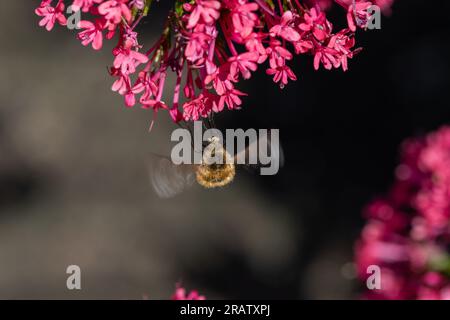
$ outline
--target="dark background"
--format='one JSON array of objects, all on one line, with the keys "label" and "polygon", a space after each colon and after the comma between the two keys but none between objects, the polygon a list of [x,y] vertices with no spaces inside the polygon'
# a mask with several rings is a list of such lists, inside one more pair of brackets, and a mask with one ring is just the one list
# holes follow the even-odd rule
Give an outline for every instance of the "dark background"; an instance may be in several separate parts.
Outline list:
[{"label": "dark background", "polygon": [[[381,31],[358,32],[358,45],[365,48],[350,64],[350,71],[314,71],[311,56],[296,57],[293,67],[300,79],[281,90],[261,71],[240,88],[249,94],[241,111],[225,112],[215,117],[220,128],[279,128],[286,159],[286,166],[273,178],[241,173],[232,185],[222,190],[206,191],[197,187],[170,201],[159,200],[151,191],[148,181],[146,161],[150,152],[169,153],[169,135],[174,126],[162,113],[152,133],[146,133],[152,114],[138,109],[125,109],[120,98],[109,90],[111,81],[104,68],[111,63],[110,43],[100,54],[81,47],[72,34],[60,27],[50,34],[38,27],[33,11],[39,1],[2,1],[0,9],[0,298],[113,298],[140,299],[144,294],[156,299],[168,298],[178,280],[191,289],[195,288],[210,298],[273,298],[344,299],[358,297],[359,284],[352,277],[353,245],[363,223],[360,212],[372,198],[386,191],[393,180],[400,144],[405,138],[423,134],[450,122],[448,14],[450,7],[448,1],[396,1],[392,16],[383,18]],[[169,1],[162,2],[140,31],[146,33],[144,44],[151,43],[157,35]],[[65,267],[77,263],[82,269],[82,291],[68,291],[65,286]],[[339,9],[329,15],[338,27],[346,22]]]}]

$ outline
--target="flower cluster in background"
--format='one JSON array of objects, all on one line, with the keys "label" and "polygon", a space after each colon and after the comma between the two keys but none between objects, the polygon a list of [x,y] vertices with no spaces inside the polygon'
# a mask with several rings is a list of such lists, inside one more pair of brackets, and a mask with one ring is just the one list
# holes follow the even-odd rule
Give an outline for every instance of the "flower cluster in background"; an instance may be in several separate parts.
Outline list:
[{"label": "flower cluster in background", "polygon": [[[156,112],[161,109],[168,110],[174,122],[196,120],[227,109],[239,109],[242,103],[241,97],[247,95],[236,88],[242,79],[248,79],[261,65],[281,88],[298,78],[289,65],[294,55],[305,54],[312,56],[314,68],[324,67],[325,69],[340,68],[347,70],[349,61],[359,50],[355,48],[355,32],[357,28],[366,29],[371,19],[370,6],[377,5],[385,12],[389,12],[392,0],[176,0],[158,41],[148,47],[139,43],[136,28],[143,19],[147,17],[158,0],[43,0],[35,11],[41,18],[40,25],[51,31],[55,24],[66,25],[68,20],[66,10],[70,6],[72,12],[82,12],[82,19],[76,26],[82,30],[78,33],[78,38],[84,46],[90,45],[96,50],[102,49],[104,39],[118,38],[118,42],[113,51],[114,61],[109,73],[116,79],[111,89],[124,97],[126,106],[131,107],[139,103],[144,108]],[[327,17],[326,12],[334,4],[340,6],[349,26],[336,32]],[[166,80],[169,72],[174,72],[176,80],[174,85],[168,85]],[[168,101],[162,100],[169,86],[172,93]]]},{"label": "flower cluster in background", "polygon": [[[171,297],[170,300],[206,300],[205,296],[200,295],[196,290],[193,290],[189,292],[179,284],[177,284],[176,287],[175,291]],[[144,296],[143,294],[143,300],[148,300],[150,299],[149,295],[145,294]]]},{"label": "flower cluster in background", "polygon": [[370,203],[366,212],[368,221],[363,230],[356,247],[356,260],[359,276],[364,282],[369,276],[366,272],[368,265],[378,265],[381,269],[381,290],[366,290],[365,297],[371,299],[450,299],[450,127],[444,127],[424,138],[406,141],[403,147],[401,163],[396,170],[396,181],[387,196]]},{"label": "flower cluster in background", "polygon": [[194,290],[188,293],[187,292],[184,288],[178,285],[177,286],[176,290],[171,299],[174,300],[206,300],[206,298],[198,293],[198,292]]}]

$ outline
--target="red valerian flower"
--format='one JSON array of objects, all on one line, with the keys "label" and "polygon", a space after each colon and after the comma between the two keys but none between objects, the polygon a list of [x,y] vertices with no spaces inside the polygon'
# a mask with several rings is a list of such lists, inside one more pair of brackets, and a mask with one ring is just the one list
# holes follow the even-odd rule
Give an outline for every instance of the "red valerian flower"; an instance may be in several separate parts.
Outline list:
[{"label": "red valerian flower", "polygon": [[145,55],[131,49],[121,48],[117,48],[114,53],[116,57],[113,64],[115,69],[119,69],[123,75],[129,75],[135,73],[137,68],[140,64],[144,64],[148,62],[148,57]]},{"label": "red valerian flower", "polygon": [[131,11],[127,4],[128,0],[110,0],[100,4],[98,8],[98,12],[103,15],[106,20],[112,24],[115,25],[119,24],[122,20],[122,18],[129,22],[132,16]]},{"label": "red valerian flower", "polygon": [[40,26],[44,26],[49,32],[53,29],[56,22],[63,26],[67,24],[67,20],[64,14],[65,5],[64,5],[63,1],[58,1],[55,7],[51,7],[51,0],[44,0],[41,4],[35,11],[36,15],[43,17],[39,24]]},{"label": "red valerian flower", "polygon": [[[175,291],[171,297],[170,299],[174,301],[179,300],[206,300],[205,296],[201,295],[195,290],[193,290],[189,292],[179,284],[177,284],[176,287]],[[150,298],[149,295],[145,294],[144,293],[143,298],[144,300],[148,300]]]},{"label": "red valerian flower", "polygon": [[316,8],[312,8],[309,13],[307,12],[303,17],[305,22],[300,23],[298,27],[305,32],[311,32],[318,41],[324,41],[330,34],[332,27],[330,23],[326,19],[325,13],[320,11],[316,10]]},{"label": "red valerian flower", "polygon": [[231,19],[227,19],[227,21],[232,23],[233,32],[239,34],[241,39],[245,39],[254,31],[254,27],[258,24],[259,18],[256,12],[259,8],[256,3],[249,2],[246,0],[225,0],[225,7],[230,11]]},{"label": "red valerian flower", "polygon": [[381,290],[365,290],[363,298],[374,299],[450,299],[450,127],[444,127],[424,138],[410,139],[404,143],[400,165],[396,168],[396,180],[389,193],[384,197],[369,204],[365,212],[367,221],[356,244],[355,257],[358,275],[363,282],[368,278],[367,268],[373,264],[381,268]]},{"label": "red valerian flower", "polygon": [[247,94],[240,91],[236,89],[232,89],[230,90],[226,90],[224,94],[220,96],[219,102],[218,102],[217,106],[213,106],[213,110],[216,112],[219,112],[223,110],[225,105],[227,106],[229,110],[239,109],[242,103],[242,100],[238,97],[242,96],[246,96]]},{"label": "red valerian flower", "polygon": [[228,61],[230,64],[230,71],[229,75],[231,80],[236,81],[239,77],[239,72],[245,80],[251,78],[251,72],[257,71],[257,66],[258,54],[254,52],[247,52],[236,56],[230,57]]},{"label": "red valerian flower", "polygon": [[191,120],[191,119],[195,121],[200,119],[203,117],[207,117],[211,112],[213,108],[216,104],[216,101],[214,101],[214,96],[210,95],[206,93],[201,93],[198,97],[191,100],[183,105],[183,119],[186,120]]},{"label": "red valerian flower", "polygon": [[[35,13],[42,18],[39,24],[49,30],[53,29],[55,24],[66,25],[65,8],[70,6],[73,11],[87,13],[77,25],[80,30],[77,36],[83,46],[91,45],[94,50],[101,50],[105,41],[117,37],[117,44],[113,50],[114,59],[109,73],[114,79],[112,90],[122,95],[126,106],[133,107],[138,101],[144,109],[166,110],[174,122],[198,120],[222,111],[226,107],[231,110],[239,109],[246,94],[238,89],[242,80],[250,79],[253,73],[262,67],[280,88],[297,79],[296,73],[287,64],[294,59],[294,55],[305,55],[312,56],[313,67],[317,70],[321,65],[326,69],[341,68],[346,72],[350,60],[360,49],[356,48],[356,28],[366,28],[370,18],[369,8],[373,5],[379,5],[384,12],[388,12],[393,0],[279,0],[275,2],[271,0],[173,0],[174,6],[168,15],[160,37],[156,42],[149,46],[139,43],[140,33],[137,28],[152,12],[152,6],[157,5],[159,1],[141,0],[42,0]],[[334,3],[343,8],[342,15],[347,15],[349,27],[342,30],[334,30],[326,12]],[[166,102],[162,100],[170,89],[173,93]],[[175,74],[175,81],[166,81],[170,73]]]},{"label": "red valerian flower", "polygon": [[188,41],[186,45],[185,52],[186,59],[196,65],[200,65],[204,64],[205,60],[205,54],[209,48],[209,45],[213,37],[206,31],[207,26],[200,24],[197,25],[187,37]]},{"label": "red valerian flower", "polygon": [[[270,33],[271,37],[275,37],[278,36],[286,40],[286,41],[293,42],[300,40],[300,34],[292,27],[294,22],[294,17],[292,12],[290,11],[286,11],[281,18],[281,19],[280,23],[274,26],[270,29]],[[315,10],[314,8],[311,10]]]},{"label": "red valerian flower", "polygon": [[191,12],[189,18],[188,23],[186,27],[190,29],[194,27],[201,21],[201,22],[209,25],[219,18],[220,14],[219,10],[221,6],[220,2],[215,0],[195,0],[195,4],[191,5],[192,4],[185,4],[184,6],[187,11]]},{"label": "red valerian flower", "polygon": [[287,85],[289,79],[294,81],[298,80],[297,79],[295,75],[291,69],[285,65],[280,65],[282,66],[274,66],[274,68],[270,68],[266,71],[268,75],[273,75],[274,77],[273,79],[275,83],[281,83],[281,85]]},{"label": "red valerian flower", "polygon": [[98,50],[102,49],[103,43],[103,31],[105,27],[105,20],[101,19],[98,19],[93,22],[83,20],[78,23],[78,28],[86,30],[80,32],[77,36],[78,39],[81,40],[82,45],[86,46],[92,43],[93,49]]},{"label": "red valerian flower", "polygon": [[185,291],[187,290],[179,286],[177,286],[176,290],[172,297],[172,300],[205,300],[205,297],[201,295],[196,291],[194,290],[188,293]]},{"label": "red valerian flower", "polygon": [[72,5],[71,7],[74,13],[75,12],[76,12],[80,10],[80,9],[84,12],[88,12],[94,4],[98,4],[104,1],[102,0],[74,0]]},{"label": "red valerian flower", "polygon": [[357,26],[362,28],[366,28],[371,18],[369,10],[373,5],[370,1],[366,1],[364,2],[360,2],[353,4],[348,7],[347,19],[349,27],[351,31],[356,31]]}]

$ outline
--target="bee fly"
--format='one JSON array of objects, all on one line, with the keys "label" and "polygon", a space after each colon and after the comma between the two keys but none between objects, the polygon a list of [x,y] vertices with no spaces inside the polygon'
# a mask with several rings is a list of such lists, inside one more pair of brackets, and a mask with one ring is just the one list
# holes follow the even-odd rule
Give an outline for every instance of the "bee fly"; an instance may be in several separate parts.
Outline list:
[{"label": "bee fly", "polygon": [[[201,164],[176,164],[169,158],[152,154],[150,158],[149,167],[149,174],[151,185],[158,196],[162,198],[170,198],[184,191],[196,182],[203,187],[208,189],[227,186],[235,179],[237,167],[241,167],[250,171],[260,167],[261,163],[251,164],[241,164],[243,158],[245,161],[250,158],[250,151],[257,150],[258,146],[265,145],[266,150],[270,144],[270,140],[267,135],[250,143],[248,147],[239,150],[232,156],[223,145],[218,137],[214,136],[208,139],[203,146],[203,150],[195,150],[193,141],[191,150],[201,155]],[[280,146],[277,160],[281,166],[284,159],[282,150]]]}]

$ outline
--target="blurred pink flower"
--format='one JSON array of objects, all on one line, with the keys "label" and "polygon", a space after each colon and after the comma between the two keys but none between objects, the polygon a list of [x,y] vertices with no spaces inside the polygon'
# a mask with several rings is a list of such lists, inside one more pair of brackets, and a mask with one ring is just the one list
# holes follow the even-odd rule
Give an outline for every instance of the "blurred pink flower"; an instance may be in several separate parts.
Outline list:
[{"label": "blurred pink flower", "polygon": [[401,162],[396,171],[397,179],[387,196],[368,205],[366,209],[367,222],[356,245],[355,253],[358,275],[363,282],[368,278],[367,267],[374,264],[381,268],[382,285],[380,290],[366,290],[364,297],[371,299],[450,299],[450,127],[444,127],[424,138],[408,140],[403,146]]},{"label": "blurred pink flower", "polygon": [[172,297],[172,300],[205,300],[205,297],[200,295],[199,294],[198,292],[194,290],[188,293],[187,294],[186,289],[183,288],[178,286],[177,287]]}]

